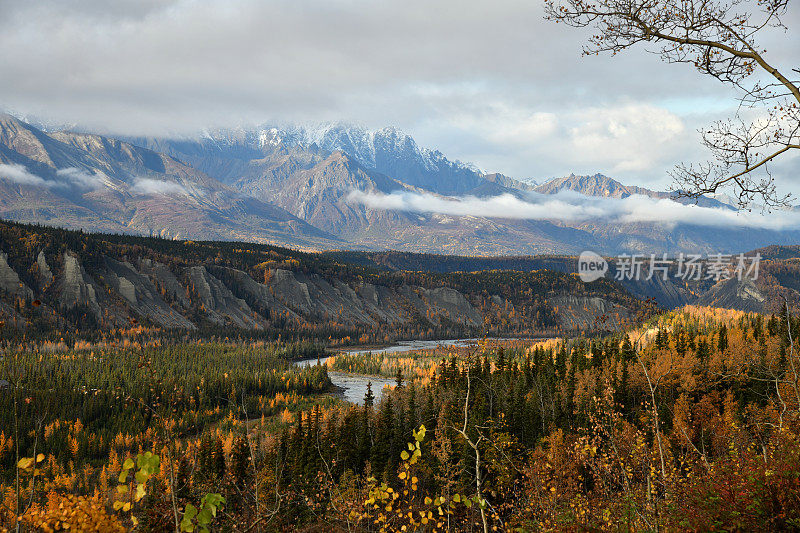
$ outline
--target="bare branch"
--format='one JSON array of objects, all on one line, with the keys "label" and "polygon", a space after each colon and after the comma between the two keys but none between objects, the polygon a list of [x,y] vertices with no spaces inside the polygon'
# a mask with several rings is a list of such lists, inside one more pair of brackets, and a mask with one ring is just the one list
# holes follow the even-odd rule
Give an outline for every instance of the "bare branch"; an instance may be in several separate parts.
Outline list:
[{"label": "bare branch", "polygon": [[[700,72],[740,89],[740,108],[761,106],[763,116],[737,129],[722,121],[703,133],[703,142],[717,161],[694,165],[679,165],[672,174],[678,195],[696,199],[729,187],[738,198],[738,208],[746,208],[760,201],[766,210],[791,206],[792,196],[778,194],[768,164],[788,151],[800,149],[800,83],[790,79],[766,59],[765,52],[756,42],[756,35],[766,28],[786,28],[780,19],[786,11],[789,0],[765,0],[749,3],[742,0],[636,0],[545,0],[546,18],[573,27],[594,27],[597,31],[584,48],[584,54],[595,55],[604,52],[615,54],[641,43],[659,45],[655,52],[667,63],[689,63]],[[749,88],[744,81],[758,72],[769,76],[775,82],[764,84],[758,80]]]}]

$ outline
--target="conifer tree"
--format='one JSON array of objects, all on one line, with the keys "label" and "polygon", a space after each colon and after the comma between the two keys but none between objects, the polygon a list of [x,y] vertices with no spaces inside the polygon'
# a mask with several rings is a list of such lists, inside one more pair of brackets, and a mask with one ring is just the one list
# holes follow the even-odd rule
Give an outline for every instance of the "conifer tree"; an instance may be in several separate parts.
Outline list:
[{"label": "conifer tree", "polygon": [[717,343],[718,351],[723,352],[727,349],[728,345],[727,332],[727,327],[723,324],[719,331],[718,344]]},{"label": "conifer tree", "polygon": [[370,380],[367,384],[367,388],[364,397],[364,405],[367,409],[373,407],[375,398],[374,394],[372,390],[372,383]]},{"label": "conifer tree", "polygon": [[231,473],[237,485],[242,486],[246,484],[248,468],[249,468],[249,447],[245,438],[243,437],[239,437],[234,444],[231,456]]}]

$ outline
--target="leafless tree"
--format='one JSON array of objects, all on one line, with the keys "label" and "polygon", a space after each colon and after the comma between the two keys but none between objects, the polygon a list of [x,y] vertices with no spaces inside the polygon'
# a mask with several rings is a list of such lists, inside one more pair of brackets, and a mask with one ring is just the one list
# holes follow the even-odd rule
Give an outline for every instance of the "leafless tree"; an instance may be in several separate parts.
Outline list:
[{"label": "leafless tree", "polygon": [[478,439],[472,439],[468,433],[469,425],[469,408],[471,388],[471,369],[473,365],[473,354],[470,354],[466,361],[466,382],[467,386],[464,404],[464,419],[462,428],[455,428],[456,430],[473,450],[475,454],[476,484],[476,494],[479,499],[479,505],[483,528],[484,533],[489,533],[489,527],[484,505],[482,489],[482,467],[480,445],[485,436],[478,432]]},{"label": "leafless tree", "polygon": [[800,150],[800,81],[800,69],[780,70],[767,60],[766,52],[755,39],[768,28],[787,30],[782,20],[790,0],[545,0],[546,18],[575,27],[593,27],[597,32],[584,47],[584,55],[594,55],[604,52],[615,54],[639,44],[653,45],[650,50],[669,63],[686,63],[694,66],[697,70],[741,91],[737,114],[731,119],[719,121],[700,131],[704,144],[711,152],[712,160],[701,164],[679,164],[672,173],[676,192],[680,196],[696,199],[704,195],[728,190],[735,195],[740,209],[747,209],[760,202],[767,210],[789,206],[793,200],[792,196],[779,194],[769,167],[775,159],[790,151]]}]

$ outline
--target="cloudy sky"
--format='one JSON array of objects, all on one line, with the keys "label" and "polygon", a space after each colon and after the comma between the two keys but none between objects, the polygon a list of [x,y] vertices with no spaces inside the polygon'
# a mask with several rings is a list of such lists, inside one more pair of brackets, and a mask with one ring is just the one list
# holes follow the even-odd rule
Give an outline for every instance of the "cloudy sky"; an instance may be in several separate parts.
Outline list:
[{"label": "cloudy sky", "polygon": [[[666,170],[679,162],[703,159],[696,128],[735,111],[734,92],[682,65],[665,65],[642,48],[614,57],[581,57],[581,46],[588,33],[543,21],[541,1],[397,0],[145,0],[42,0],[34,2],[0,0],[0,107],[29,116],[116,133],[137,134],[189,133],[203,128],[274,121],[352,121],[374,128],[395,124],[414,136],[420,144],[442,150],[447,156],[473,162],[485,170],[539,179],[568,174],[603,172],[630,183],[667,187]],[[800,65],[800,5],[793,5],[786,19],[790,32],[775,31],[765,39],[769,59],[787,71]],[[785,160],[776,168],[783,189],[799,192],[800,157]]]}]

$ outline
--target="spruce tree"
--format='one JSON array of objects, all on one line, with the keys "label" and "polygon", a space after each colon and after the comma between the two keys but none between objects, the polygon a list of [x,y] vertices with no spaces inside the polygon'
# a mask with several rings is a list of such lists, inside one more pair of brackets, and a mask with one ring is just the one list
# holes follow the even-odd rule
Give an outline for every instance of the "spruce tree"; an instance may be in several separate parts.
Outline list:
[{"label": "spruce tree", "polygon": [[374,394],[372,390],[372,384],[370,380],[367,384],[367,388],[364,397],[364,405],[367,409],[373,407],[375,398]]},{"label": "spruce tree", "polygon": [[717,348],[718,346],[718,351],[723,352],[727,349],[728,345],[727,332],[727,327],[724,325],[720,328],[718,342]]},{"label": "spruce tree", "polygon": [[697,358],[702,365],[706,367],[708,360],[710,354],[708,344],[705,340],[701,340],[697,345],[696,354]]},{"label": "spruce tree", "polygon": [[245,437],[239,437],[234,444],[231,457],[231,472],[236,483],[240,486],[245,486],[247,479],[247,475],[249,464],[249,447]]}]

